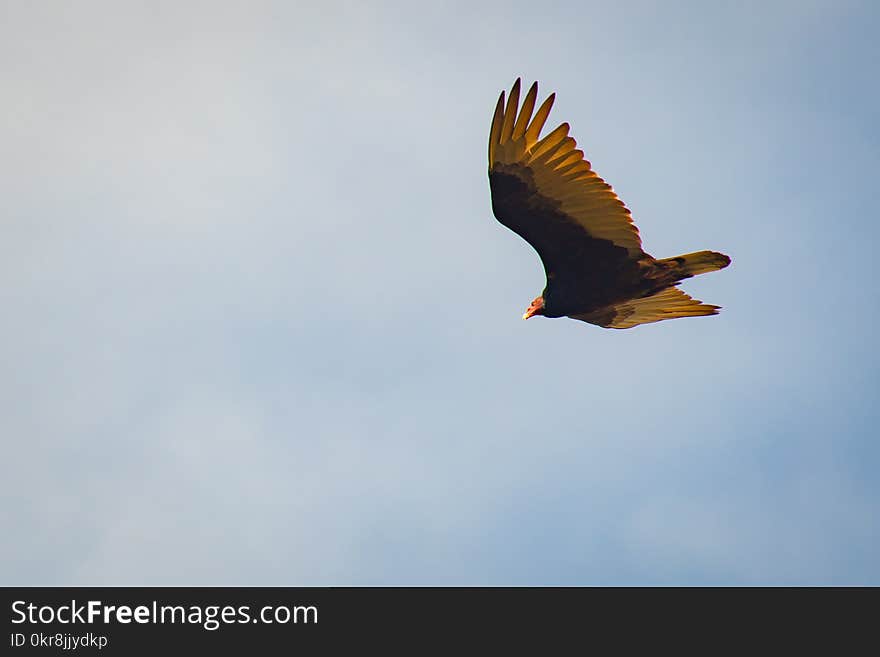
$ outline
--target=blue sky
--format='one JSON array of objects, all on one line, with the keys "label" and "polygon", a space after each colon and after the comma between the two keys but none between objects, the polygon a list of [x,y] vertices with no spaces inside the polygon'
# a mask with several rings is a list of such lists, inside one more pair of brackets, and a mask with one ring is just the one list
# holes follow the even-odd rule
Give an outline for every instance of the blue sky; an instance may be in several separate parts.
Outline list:
[{"label": "blue sky", "polygon": [[[878,393],[875,176],[880,168],[877,7],[871,2],[621,3],[158,3],[81,2],[71,5],[8,2],[0,9],[2,242],[0,423],[6,454],[0,469],[5,540],[0,551],[3,584],[880,584]],[[731,268],[685,283],[686,292],[724,308],[721,315],[611,331],[568,320],[518,319],[545,281],[532,249],[491,216],[485,147],[495,99],[518,76],[559,94],[549,124],[568,121],[587,157],[630,207],[648,251],[659,258],[711,247],[733,256]]]}]

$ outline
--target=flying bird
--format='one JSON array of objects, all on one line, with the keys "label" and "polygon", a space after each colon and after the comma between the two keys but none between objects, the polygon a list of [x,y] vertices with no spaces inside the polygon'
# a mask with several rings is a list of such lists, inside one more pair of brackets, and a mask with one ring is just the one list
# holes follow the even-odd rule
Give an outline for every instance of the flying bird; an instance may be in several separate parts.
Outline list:
[{"label": "flying bird", "polygon": [[516,79],[505,104],[505,92],[501,92],[491,125],[488,153],[492,209],[499,222],[522,237],[538,252],[545,269],[546,285],[541,295],[534,299],[522,319],[538,315],[554,318],[566,316],[607,328],[623,329],[668,319],[718,314],[719,307],[692,298],[676,287],[683,279],[724,268],[731,262],[729,256],[709,250],[656,260],[642,249],[640,235],[629,210],[602,178],[597,175],[569,133],[569,123],[564,123],[540,138],[556,95],[552,93],[534,113],[538,90],[535,81],[519,106],[521,79]]}]

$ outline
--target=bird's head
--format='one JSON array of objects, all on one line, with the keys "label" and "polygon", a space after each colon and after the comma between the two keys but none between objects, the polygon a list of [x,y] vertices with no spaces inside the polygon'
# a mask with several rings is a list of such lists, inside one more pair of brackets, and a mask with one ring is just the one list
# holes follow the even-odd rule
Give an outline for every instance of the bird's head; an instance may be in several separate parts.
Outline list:
[{"label": "bird's head", "polygon": [[538,315],[544,315],[544,300],[543,296],[539,296],[534,299],[529,307],[524,314],[522,318],[525,320],[533,316]]}]

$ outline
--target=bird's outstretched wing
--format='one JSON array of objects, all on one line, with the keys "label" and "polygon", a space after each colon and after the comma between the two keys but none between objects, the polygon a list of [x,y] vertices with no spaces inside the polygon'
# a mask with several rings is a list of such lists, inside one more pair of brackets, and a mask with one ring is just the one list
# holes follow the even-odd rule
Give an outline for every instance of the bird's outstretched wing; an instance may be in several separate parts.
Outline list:
[{"label": "bird's outstretched wing", "polygon": [[494,213],[500,222],[528,241],[542,258],[548,276],[570,274],[576,278],[592,277],[597,284],[602,273],[616,271],[621,261],[634,261],[644,257],[638,230],[631,220],[631,213],[606,182],[595,173],[572,137],[568,136],[569,125],[565,122],[540,139],[540,134],[549,114],[556,94],[549,96],[533,115],[537,97],[537,83],[533,84],[519,107],[520,82],[517,78],[506,101],[504,91],[499,97],[491,127],[489,142],[489,173]]},{"label": "bird's outstretched wing", "polygon": [[691,297],[676,287],[670,287],[647,297],[634,299],[610,306],[588,313],[570,316],[573,318],[607,328],[623,329],[668,319],[718,314],[719,306],[705,304]]}]

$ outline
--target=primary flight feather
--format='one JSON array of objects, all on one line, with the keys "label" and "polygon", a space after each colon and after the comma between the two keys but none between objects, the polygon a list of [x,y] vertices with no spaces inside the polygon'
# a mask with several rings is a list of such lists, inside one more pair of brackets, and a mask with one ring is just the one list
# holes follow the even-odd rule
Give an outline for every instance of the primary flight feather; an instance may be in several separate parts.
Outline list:
[{"label": "primary flight feather", "polygon": [[505,92],[501,92],[492,121],[489,140],[489,174],[493,211],[497,219],[532,245],[543,262],[547,280],[543,293],[533,301],[522,318],[538,315],[549,317],[566,316],[608,328],[626,328],[667,319],[717,314],[719,307],[695,300],[674,286],[686,278],[727,267],[730,257],[709,250],[658,260],[644,252],[629,210],[606,182],[593,171],[564,123],[540,138],[556,94],[551,94],[536,111],[537,82],[532,85],[520,106],[520,78],[515,81],[505,104]]}]

